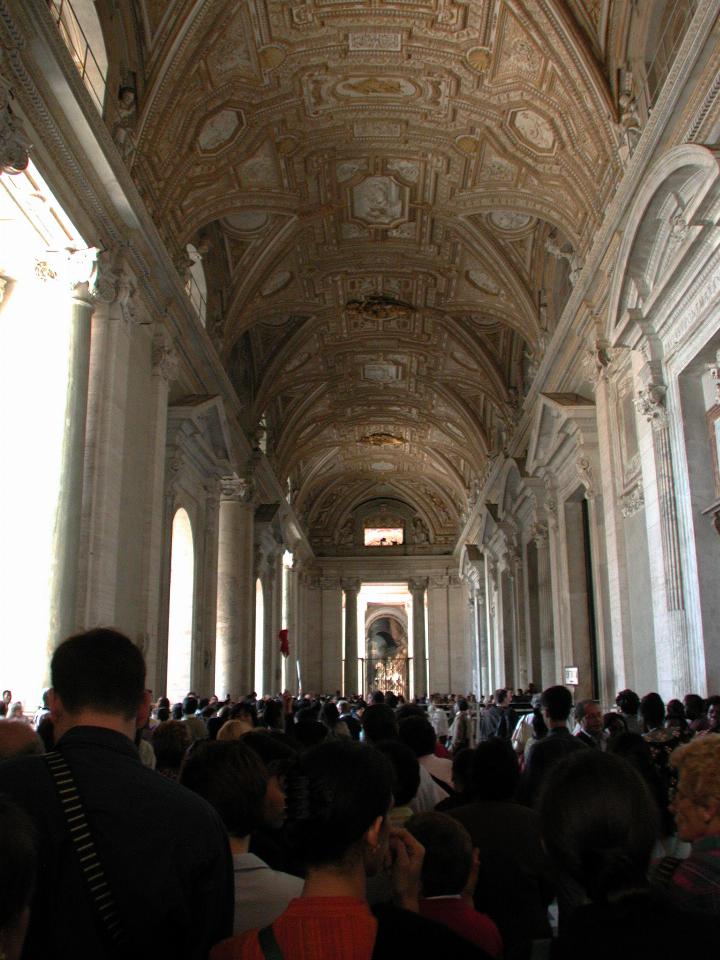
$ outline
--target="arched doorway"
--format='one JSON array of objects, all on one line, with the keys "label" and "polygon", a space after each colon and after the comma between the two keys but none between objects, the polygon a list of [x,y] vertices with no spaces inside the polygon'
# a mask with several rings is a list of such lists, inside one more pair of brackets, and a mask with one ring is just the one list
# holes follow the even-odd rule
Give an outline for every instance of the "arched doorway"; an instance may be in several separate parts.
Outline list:
[{"label": "arched doorway", "polygon": [[391,691],[399,696],[407,697],[409,689],[409,666],[407,625],[402,614],[398,615],[387,611],[372,612],[369,605],[366,617],[366,649],[365,672],[366,690]]}]

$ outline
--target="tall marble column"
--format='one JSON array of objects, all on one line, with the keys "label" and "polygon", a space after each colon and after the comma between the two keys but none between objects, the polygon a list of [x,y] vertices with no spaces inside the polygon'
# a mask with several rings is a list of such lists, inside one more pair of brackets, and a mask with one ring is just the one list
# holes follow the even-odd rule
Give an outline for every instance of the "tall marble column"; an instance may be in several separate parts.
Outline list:
[{"label": "tall marble column", "polygon": [[[67,359],[67,389],[65,411],[65,430],[62,447],[59,491],[57,503],[52,554],[49,643],[51,651],[77,627],[77,607],[86,425],[88,390],[91,321],[95,304],[86,280],[72,286],[71,311],[71,327]],[[89,275],[93,262],[86,257],[80,260],[78,268]],[[72,256],[66,269],[73,271]]]},{"label": "tall marble column", "polygon": [[229,477],[222,480],[219,510],[217,607],[215,689],[221,699],[229,694],[235,699],[253,687],[252,635],[255,594],[253,568],[254,506],[252,502],[252,483],[245,478]]},{"label": "tall marble column", "polygon": [[107,250],[100,256],[95,284],[95,309],[92,318],[89,372],[89,382],[83,492],[82,563],[78,603],[78,620],[86,626],[111,623],[121,625],[116,608],[122,501],[123,464],[130,347],[136,325],[135,308],[132,302],[134,287],[130,278],[121,265],[113,262],[112,254]]},{"label": "tall marble column", "polygon": [[427,686],[427,643],[425,619],[425,594],[428,583],[427,578],[409,580],[408,584],[412,597],[413,641],[414,691],[415,697],[426,697],[429,693]]},{"label": "tall marble column", "polygon": [[547,527],[541,524],[536,524],[533,530],[533,536],[537,551],[538,614],[540,635],[541,682],[542,688],[559,683],[560,679],[556,674],[556,668],[553,629],[553,606],[549,548]]},{"label": "tall marble column", "polygon": [[[652,384],[638,391],[636,406],[639,413],[651,426],[652,464],[647,456],[643,456],[643,475],[646,503],[646,518],[651,558],[652,587],[655,594],[664,597],[664,604],[653,603],[658,657],[658,672],[662,695],[666,697],[692,688],[689,656],[677,514],[669,431],[668,414],[664,401],[665,387]],[[653,542],[658,540],[654,527],[659,527],[659,545],[661,557],[652,548]]]},{"label": "tall marble column", "polygon": [[358,595],[361,585],[360,580],[342,580],[342,587],[345,594],[345,646],[343,684],[343,691],[346,696],[362,692],[358,687],[358,630],[357,607]]},{"label": "tall marble column", "polygon": [[177,378],[179,370],[178,358],[164,328],[157,326],[151,349],[151,398],[147,413],[147,425],[149,447],[144,494],[146,506],[146,520],[143,541],[141,581],[143,585],[138,618],[143,635],[148,685],[157,696],[166,693],[167,669],[167,641],[170,574],[170,551],[171,529],[175,495],[174,481],[178,475],[175,471],[170,474],[171,482],[166,489],[167,415],[170,382]]}]

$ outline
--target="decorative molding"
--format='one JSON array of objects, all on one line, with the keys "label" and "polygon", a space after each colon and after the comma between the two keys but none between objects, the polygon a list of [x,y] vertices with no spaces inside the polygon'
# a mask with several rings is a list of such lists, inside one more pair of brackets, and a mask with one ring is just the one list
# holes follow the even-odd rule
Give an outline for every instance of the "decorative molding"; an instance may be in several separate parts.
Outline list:
[{"label": "decorative molding", "polygon": [[647,420],[656,431],[667,427],[668,419],[668,413],[665,404],[666,387],[658,384],[652,384],[647,387],[639,390],[633,402],[640,416]]},{"label": "decorative molding", "polygon": [[178,379],[179,373],[179,359],[177,354],[173,347],[168,343],[166,335],[164,334],[155,337],[153,341],[151,357],[152,369],[154,375],[160,377],[168,382]]},{"label": "decorative molding", "polygon": [[222,477],[220,483],[220,496],[222,501],[229,501],[251,504],[254,493],[254,483],[251,478],[237,477]]},{"label": "decorative molding", "polygon": [[715,404],[720,404],[720,348],[716,353],[715,362],[708,364],[708,369],[715,388],[715,395],[714,400]]},{"label": "decorative molding", "polygon": [[19,173],[26,169],[29,163],[29,152],[31,144],[21,120],[16,115],[12,110],[11,101],[15,98],[9,85],[4,78],[0,75],[0,173],[12,175]]},{"label": "decorative molding", "polygon": [[634,490],[622,498],[620,502],[620,508],[623,517],[627,518],[631,517],[644,508],[645,502],[644,491],[642,482],[638,482]]}]

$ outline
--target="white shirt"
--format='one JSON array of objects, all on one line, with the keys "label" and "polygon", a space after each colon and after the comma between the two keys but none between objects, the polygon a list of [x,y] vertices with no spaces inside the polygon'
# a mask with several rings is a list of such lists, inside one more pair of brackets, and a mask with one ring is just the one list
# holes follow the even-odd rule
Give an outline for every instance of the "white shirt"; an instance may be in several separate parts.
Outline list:
[{"label": "white shirt", "polygon": [[301,879],[286,873],[272,870],[267,864],[254,854],[233,854],[233,862],[235,882],[235,904],[233,933],[237,935],[251,929],[262,928],[270,924],[285,911],[290,901],[301,895],[304,883]]}]

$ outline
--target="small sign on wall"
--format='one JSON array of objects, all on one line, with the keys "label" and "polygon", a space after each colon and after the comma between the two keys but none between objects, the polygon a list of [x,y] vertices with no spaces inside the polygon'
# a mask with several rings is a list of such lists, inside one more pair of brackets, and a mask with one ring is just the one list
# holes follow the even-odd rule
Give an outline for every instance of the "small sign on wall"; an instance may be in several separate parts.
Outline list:
[{"label": "small sign on wall", "polygon": [[579,668],[576,666],[566,666],[564,669],[564,683],[568,686],[577,686],[579,683]]}]

